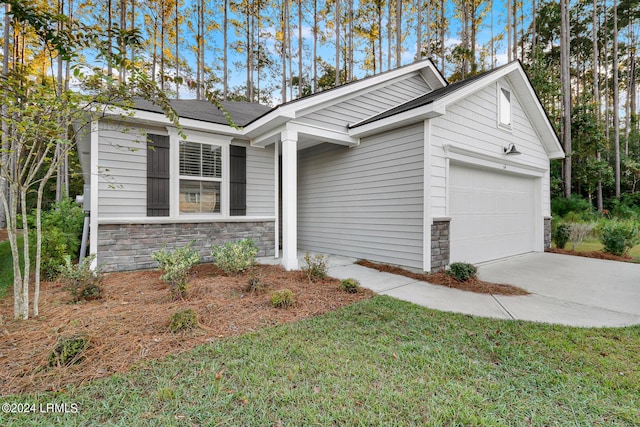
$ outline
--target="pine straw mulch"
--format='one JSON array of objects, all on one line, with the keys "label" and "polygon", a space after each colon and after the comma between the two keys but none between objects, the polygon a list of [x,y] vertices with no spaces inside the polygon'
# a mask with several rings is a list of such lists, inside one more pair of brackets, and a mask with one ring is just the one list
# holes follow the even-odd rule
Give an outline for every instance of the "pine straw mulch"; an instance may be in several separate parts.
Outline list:
[{"label": "pine straw mulch", "polygon": [[[339,280],[330,278],[311,284],[301,271],[287,272],[279,266],[258,266],[263,283],[269,284],[265,292],[246,292],[248,276],[226,277],[211,264],[204,264],[195,268],[190,284],[190,294],[186,301],[169,301],[169,286],[159,280],[160,272],[146,271],[106,274],[104,284],[104,296],[102,300],[69,305],[69,295],[59,283],[44,283],[41,293],[39,317],[25,321],[6,321],[13,318],[13,304],[12,295],[0,300],[0,394],[61,390],[68,384],[79,384],[115,373],[126,371],[141,361],[157,359],[226,337],[254,331],[264,327],[316,316],[373,296],[374,292],[364,289],[353,295],[339,290]],[[59,337],[73,335],[80,333],[88,334],[91,344],[80,363],[66,367],[48,367],[48,358]],[[182,308],[191,308],[198,314],[199,328],[192,332],[174,334],[168,331],[169,316]],[[295,292],[296,304],[287,310],[272,308],[270,301],[271,291],[287,288]]]},{"label": "pine straw mulch", "polygon": [[628,255],[620,256],[615,255],[601,251],[579,251],[564,249],[555,248],[551,248],[546,250],[546,252],[568,255],[585,257],[590,258],[616,261],[625,262],[638,263],[638,260]]},{"label": "pine straw mulch", "polygon": [[365,260],[358,260],[357,264],[383,272],[391,273],[434,284],[471,292],[487,294],[491,294],[511,296],[527,295],[530,293],[525,290],[508,284],[499,284],[483,281],[477,278],[473,278],[463,282],[458,281],[444,272],[430,273],[417,273],[406,270],[400,267],[376,263]]}]

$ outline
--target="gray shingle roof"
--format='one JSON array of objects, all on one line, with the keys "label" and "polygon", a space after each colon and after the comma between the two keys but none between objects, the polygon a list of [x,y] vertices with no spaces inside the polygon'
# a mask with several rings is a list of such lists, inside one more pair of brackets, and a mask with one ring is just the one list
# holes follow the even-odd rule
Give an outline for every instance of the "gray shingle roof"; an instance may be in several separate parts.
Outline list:
[{"label": "gray shingle roof", "polygon": [[[193,119],[211,123],[227,125],[229,124],[223,112],[215,105],[205,100],[183,99],[185,100],[171,100],[171,104],[180,118]],[[245,102],[222,101],[221,104],[225,111],[228,112],[234,124],[238,126],[245,126],[254,120],[272,110],[272,108],[261,104]],[[157,113],[163,113],[160,107],[148,101],[141,99],[135,99],[135,107],[137,110],[146,111]]]},{"label": "gray shingle roof", "polygon": [[417,108],[430,104],[460,89],[465,87],[498,70],[503,67],[498,67],[498,68],[472,76],[472,77],[450,84],[442,88],[433,91],[398,106],[382,112],[358,123],[348,126],[351,128],[355,128],[361,126],[380,120]]}]

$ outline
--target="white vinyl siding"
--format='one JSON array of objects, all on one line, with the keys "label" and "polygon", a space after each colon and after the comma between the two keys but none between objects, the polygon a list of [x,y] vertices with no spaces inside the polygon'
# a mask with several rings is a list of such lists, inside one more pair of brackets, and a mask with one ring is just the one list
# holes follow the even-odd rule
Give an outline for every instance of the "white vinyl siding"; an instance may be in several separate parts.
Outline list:
[{"label": "white vinyl siding", "polygon": [[336,131],[344,131],[347,125],[358,122],[392,108],[431,91],[429,87],[420,75],[414,75],[403,80],[375,90],[340,103],[296,119],[297,123],[308,124]]},{"label": "white vinyl siding", "polygon": [[99,195],[99,217],[123,217],[146,216],[146,202],[147,198],[146,185],[147,162],[146,153],[147,145],[146,134],[135,128],[128,128],[121,125],[108,122],[99,122],[99,144],[98,163],[100,174],[98,179]]},{"label": "white vinyl siding", "polygon": [[424,138],[423,125],[419,124],[363,139],[359,147],[349,148],[325,144],[302,151],[299,155],[298,180],[298,241],[300,249],[347,256],[413,267],[422,268],[423,256],[423,180]]},{"label": "white vinyl siding", "polygon": [[[431,162],[431,182],[432,186],[431,201],[433,217],[448,217],[446,194],[446,160],[443,144],[451,144],[490,156],[502,156],[503,148],[512,142],[522,154],[511,160],[543,169],[549,169],[549,159],[537,135],[513,91],[511,93],[511,132],[506,132],[495,125],[498,114],[498,92],[495,84],[491,84],[475,93],[452,105],[447,106],[446,114],[431,120],[431,133],[430,140],[432,145]],[[541,199],[542,215],[550,215],[550,186],[549,173],[545,172],[541,185],[543,193]]]},{"label": "white vinyl siding", "polygon": [[247,147],[247,185],[246,190],[247,216],[275,216],[275,180],[274,157],[274,146],[272,145],[264,149],[252,147]]}]

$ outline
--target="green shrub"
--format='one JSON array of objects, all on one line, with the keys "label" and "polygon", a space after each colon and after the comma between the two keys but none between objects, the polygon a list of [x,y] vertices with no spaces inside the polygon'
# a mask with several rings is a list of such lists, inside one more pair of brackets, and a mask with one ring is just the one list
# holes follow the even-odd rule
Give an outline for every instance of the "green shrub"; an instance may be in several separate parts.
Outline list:
[{"label": "green shrub", "polygon": [[639,243],[639,232],[638,225],[632,222],[623,222],[611,221],[603,226],[600,239],[604,247],[604,251],[619,256],[625,255],[628,251]]},{"label": "green shrub", "polygon": [[63,366],[67,366],[78,363],[82,360],[84,352],[90,347],[90,338],[85,334],[71,335],[73,336],[60,337],[55,347],[49,356],[49,367]]},{"label": "green shrub", "polygon": [[95,254],[83,259],[81,263],[77,264],[73,264],[68,254],[65,258],[65,264],[59,267],[60,278],[71,295],[74,302],[96,300],[102,298],[103,290],[102,286],[103,274],[98,267],[95,272],[91,268],[91,264],[95,258]]},{"label": "green shrub", "polygon": [[324,256],[320,255],[316,255],[312,257],[309,253],[306,253],[304,259],[306,265],[302,267],[302,270],[311,282],[316,282],[323,279],[327,277],[328,259]]},{"label": "green shrub", "polygon": [[278,291],[274,291],[271,295],[271,302],[273,307],[278,308],[286,308],[292,306],[295,302],[295,298],[293,292],[287,288]]},{"label": "green shrub", "polygon": [[[55,227],[45,229],[43,226],[41,252],[41,273],[44,279],[52,281],[56,279],[60,272],[60,268],[64,265],[66,257],[70,257],[77,252],[78,246],[75,242],[73,237],[66,233]],[[33,256],[35,257],[36,234],[34,230],[30,234],[29,240],[33,250]]]},{"label": "green shrub", "polygon": [[555,228],[552,232],[552,239],[558,249],[564,249],[566,245],[569,240],[571,231],[568,224],[560,223]]},{"label": "green shrub", "polygon": [[551,205],[552,215],[555,217],[564,217],[571,212],[578,214],[581,219],[588,219],[594,211],[589,200],[573,194],[570,198],[560,197],[551,199]]},{"label": "green shrub", "polygon": [[188,278],[189,272],[193,266],[198,264],[201,260],[200,254],[191,248],[191,243],[183,247],[176,248],[172,251],[166,250],[166,246],[152,254],[152,259],[158,262],[160,268],[163,272],[160,278],[171,286],[171,294],[174,299],[178,299],[186,297],[188,286]]},{"label": "green shrub", "polygon": [[455,262],[457,263],[452,263],[447,271],[448,275],[461,282],[463,282],[475,277],[477,273],[476,267],[469,263]]},{"label": "green shrub", "polygon": [[357,293],[360,289],[360,284],[357,280],[352,278],[348,278],[341,281],[340,288],[344,291],[348,293]]},{"label": "green shrub", "polygon": [[59,229],[64,233],[72,234],[79,239],[82,233],[84,220],[85,215],[80,205],[70,198],[66,198],[54,203],[50,209],[42,213],[42,224],[43,228],[55,227]]},{"label": "green shrub", "polygon": [[227,275],[240,273],[255,264],[255,257],[259,251],[252,239],[243,239],[236,242],[228,242],[221,246],[214,246],[211,254],[214,258],[214,264],[224,271]]},{"label": "green shrub", "polygon": [[[67,198],[53,204],[49,211],[43,211],[41,220],[42,232],[41,273],[46,280],[55,280],[59,273],[60,267],[64,265],[66,255],[76,259],[80,247],[84,218],[84,214],[81,207],[71,199]],[[29,241],[32,251],[30,256],[35,257],[36,240],[35,223],[35,215],[31,214],[28,219],[31,229],[29,236]]]},{"label": "green shrub", "polygon": [[169,328],[172,333],[176,333],[181,331],[192,330],[196,328],[198,324],[198,319],[197,315],[194,310],[189,308],[181,310],[171,315]]}]

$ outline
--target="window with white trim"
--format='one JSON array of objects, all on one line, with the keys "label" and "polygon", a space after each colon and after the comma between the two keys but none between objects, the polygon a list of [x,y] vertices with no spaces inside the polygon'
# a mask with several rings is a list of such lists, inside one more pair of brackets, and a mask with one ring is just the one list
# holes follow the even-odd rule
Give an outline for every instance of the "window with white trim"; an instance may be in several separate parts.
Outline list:
[{"label": "window with white trim", "polygon": [[499,110],[498,114],[499,126],[509,128],[511,128],[512,122],[511,97],[511,92],[507,89],[499,86]]},{"label": "window with white trim", "polygon": [[181,142],[179,152],[179,212],[188,214],[192,213],[196,214],[203,213],[221,213],[222,159],[222,147],[218,145],[190,142]]}]

